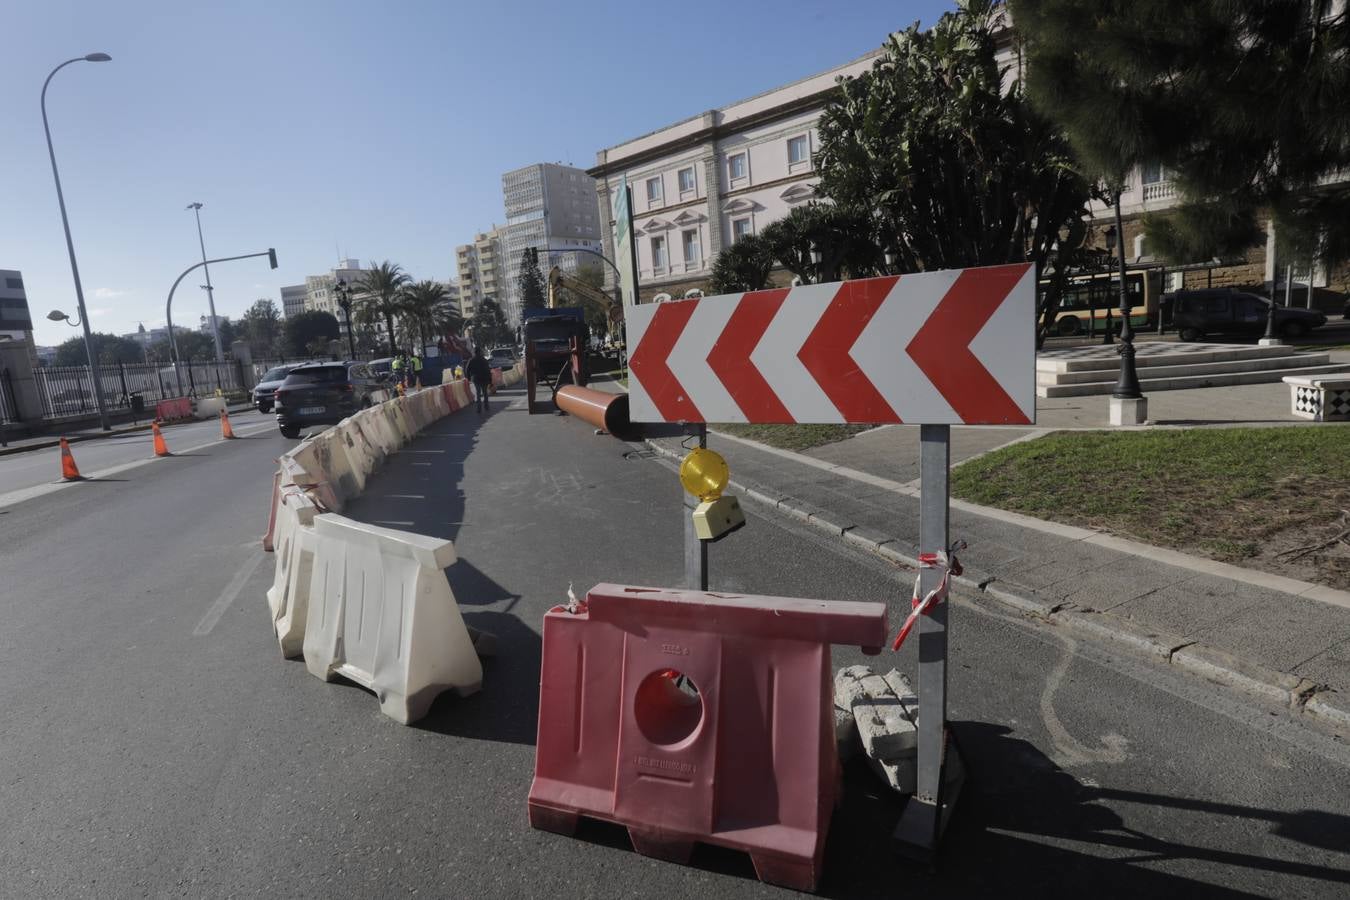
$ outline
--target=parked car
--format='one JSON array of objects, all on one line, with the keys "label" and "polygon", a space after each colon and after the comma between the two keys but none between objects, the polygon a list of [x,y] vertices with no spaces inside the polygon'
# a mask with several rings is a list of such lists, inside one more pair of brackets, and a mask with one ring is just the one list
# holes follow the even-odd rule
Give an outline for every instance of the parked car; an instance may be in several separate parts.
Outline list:
[{"label": "parked car", "polygon": [[308,426],[334,424],[358,411],[374,404],[377,399],[377,392],[387,390],[389,377],[372,371],[368,364],[358,362],[307,363],[294,368],[274,394],[277,423],[283,436],[294,439]]},{"label": "parked car", "polygon": [[[1271,301],[1256,295],[1232,289],[1206,289],[1175,292],[1164,296],[1164,302],[1172,302],[1172,320],[1182,341],[1192,342],[1210,334],[1234,334],[1257,335],[1265,332]],[[1282,337],[1297,338],[1326,323],[1327,317],[1320,311],[1277,306],[1275,310],[1275,328]]]},{"label": "parked car", "polygon": [[490,357],[503,357],[511,359],[513,361],[517,360],[519,357],[514,347],[508,346],[499,346],[490,351]]},{"label": "parked car", "polygon": [[499,368],[504,369],[512,367],[516,364],[516,358],[509,348],[497,348],[492,350],[489,360],[489,365],[493,368]]},{"label": "parked car", "polygon": [[274,367],[268,370],[263,374],[253,390],[253,402],[258,411],[265,414],[273,409],[275,391],[280,387],[288,374],[300,364],[289,364]]}]

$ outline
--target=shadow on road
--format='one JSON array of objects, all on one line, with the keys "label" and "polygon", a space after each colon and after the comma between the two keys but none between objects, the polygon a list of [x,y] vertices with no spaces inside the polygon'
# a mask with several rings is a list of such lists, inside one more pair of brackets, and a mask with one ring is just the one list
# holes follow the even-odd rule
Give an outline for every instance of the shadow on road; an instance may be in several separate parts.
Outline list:
[{"label": "shadow on road", "polygon": [[[1221,887],[1152,868],[1173,861],[1194,861],[1215,881],[1241,885],[1249,872],[1295,875],[1333,885],[1350,883],[1350,869],[1232,852],[1200,842],[1216,843],[1234,818],[1268,821],[1272,833],[1312,848],[1346,851],[1350,816],[1313,809],[1289,813],[1154,794],[1103,789],[1082,783],[1004,726],[972,722],[952,723],[973,773],[956,808],[935,873],[897,860],[889,841],[906,801],[888,792],[861,759],[845,766],[845,788],[827,849],[825,895],[837,897],[877,896],[903,892],[936,897],[1044,896],[1137,897],[1259,897],[1267,894]],[[1159,806],[1193,814],[1172,819],[1189,839],[1156,837],[1131,828],[1116,811],[1103,804],[1109,802]]]},{"label": "shadow on road", "polygon": [[482,659],[484,672],[483,690],[467,698],[459,698],[450,691],[438,697],[427,717],[415,723],[414,727],[450,736],[490,741],[532,745],[536,743],[541,652],[541,637],[513,614],[504,612],[468,611],[463,614],[467,626],[496,635],[497,644],[495,655]]}]

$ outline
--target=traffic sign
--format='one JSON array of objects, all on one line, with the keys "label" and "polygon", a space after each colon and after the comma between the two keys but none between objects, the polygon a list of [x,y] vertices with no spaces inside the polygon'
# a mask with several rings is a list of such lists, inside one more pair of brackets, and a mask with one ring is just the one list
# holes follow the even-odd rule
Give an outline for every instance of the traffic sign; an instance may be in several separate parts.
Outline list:
[{"label": "traffic sign", "polygon": [[844,281],[636,306],[629,313],[631,420],[641,422],[1032,424],[1035,416],[1035,275],[1030,263]]}]

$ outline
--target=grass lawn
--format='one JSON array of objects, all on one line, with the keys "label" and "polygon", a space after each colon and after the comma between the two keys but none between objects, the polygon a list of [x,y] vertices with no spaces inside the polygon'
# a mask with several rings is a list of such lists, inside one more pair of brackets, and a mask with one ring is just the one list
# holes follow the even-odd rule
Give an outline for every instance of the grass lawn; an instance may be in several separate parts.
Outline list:
[{"label": "grass lawn", "polygon": [[1005,448],[957,467],[952,474],[952,495],[968,501],[1065,523],[1098,528],[1150,544],[1178,549],[1342,588],[1350,588],[1350,435],[1350,427],[1331,426],[1252,429],[1204,429],[1140,432],[1062,432]]},{"label": "grass lawn", "polygon": [[874,427],[870,425],[832,425],[826,424],[772,425],[717,424],[710,426],[723,433],[756,441],[779,448],[800,451],[843,440]]}]

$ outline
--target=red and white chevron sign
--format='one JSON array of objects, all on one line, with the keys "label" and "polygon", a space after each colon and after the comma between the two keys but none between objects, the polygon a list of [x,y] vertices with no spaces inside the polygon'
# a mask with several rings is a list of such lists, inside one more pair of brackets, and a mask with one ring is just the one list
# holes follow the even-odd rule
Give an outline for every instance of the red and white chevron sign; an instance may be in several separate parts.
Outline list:
[{"label": "red and white chevron sign", "polygon": [[1035,416],[1035,276],[1029,263],[875,278],[634,306],[626,312],[630,355],[630,418],[641,422],[1032,424]]}]

